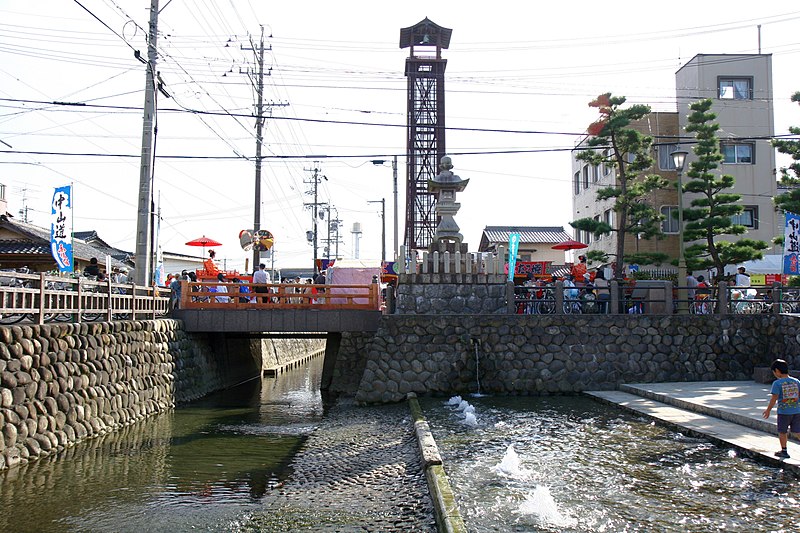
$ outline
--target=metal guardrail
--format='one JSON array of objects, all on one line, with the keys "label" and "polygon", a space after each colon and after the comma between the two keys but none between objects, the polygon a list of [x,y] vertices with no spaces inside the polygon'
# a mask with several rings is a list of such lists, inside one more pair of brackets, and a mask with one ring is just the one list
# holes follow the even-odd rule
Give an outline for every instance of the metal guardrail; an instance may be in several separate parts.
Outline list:
[{"label": "metal guardrail", "polygon": [[680,287],[687,290],[687,298],[680,301],[678,287],[667,281],[646,281],[628,285],[611,281],[608,288],[596,289],[590,292],[583,286],[572,287],[564,285],[561,281],[545,286],[514,286],[514,302],[510,304],[510,313],[519,314],[677,314],[682,311],[688,314],[739,314],[800,313],[800,289],[783,286],[779,284],[745,287],[730,286],[723,282],[715,286],[704,289]]},{"label": "metal guardrail", "polygon": [[116,284],[109,281],[94,281],[85,277],[77,278],[52,276],[44,273],[32,274],[10,271],[0,271],[0,326],[25,321],[41,324],[54,321],[73,322],[151,319],[166,315],[169,311],[170,289],[139,286],[132,284]]},{"label": "metal guardrail", "polygon": [[381,306],[380,286],[376,283],[365,285],[268,284],[220,283],[182,281],[179,308],[184,309],[308,309],[337,310],[346,309],[379,310]]}]

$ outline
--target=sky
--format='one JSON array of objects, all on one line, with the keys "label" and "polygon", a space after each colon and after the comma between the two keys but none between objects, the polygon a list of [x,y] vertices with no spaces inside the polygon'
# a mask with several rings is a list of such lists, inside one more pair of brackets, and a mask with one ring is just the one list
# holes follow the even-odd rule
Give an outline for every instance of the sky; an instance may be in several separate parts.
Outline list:
[{"label": "sky", "polygon": [[[400,30],[426,18],[452,31],[445,76],[446,145],[458,175],[471,182],[457,198],[462,207],[455,218],[471,251],[476,251],[485,225],[560,226],[571,232],[570,151],[597,114],[587,103],[606,91],[652,107],[652,111],[675,111],[675,71],[697,54],[756,53],[760,52],[773,54],[775,134],[787,133],[789,125],[800,125],[800,110],[789,97],[800,88],[800,10],[794,2],[671,2],[644,12],[639,1],[589,2],[444,1],[368,2],[269,2],[254,0],[160,0],[157,70],[170,97],[159,94],[153,192],[160,218],[159,243],[164,251],[201,256],[201,250],[184,244],[203,235],[223,243],[216,250],[225,267],[243,269],[251,254],[240,249],[239,232],[253,227],[255,176],[255,54],[263,27],[265,46],[264,98],[270,118],[265,123],[261,189],[261,227],[275,234],[275,267],[311,267],[313,252],[305,233],[312,228],[313,172],[321,176],[316,196],[341,220],[339,256],[379,260],[381,253],[381,199],[385,199],[387,254],[391,255],[394,218],[391,159],[398,155],[400,240],[405,220],[406,80],[403,69],[410,50],[399,48]],[[95,230],[109,244],[135,253],[145,76],[145,66],[133,56],[136,49],[145,57],[150,0],[0,0],[0,183],[5,185],[10,214],[48,228],[53,188],[73,184],[75,231]],[[320,256],[328,225],[319,222]],[[360,235],[351,233],[355,222],[362,226]]]}]

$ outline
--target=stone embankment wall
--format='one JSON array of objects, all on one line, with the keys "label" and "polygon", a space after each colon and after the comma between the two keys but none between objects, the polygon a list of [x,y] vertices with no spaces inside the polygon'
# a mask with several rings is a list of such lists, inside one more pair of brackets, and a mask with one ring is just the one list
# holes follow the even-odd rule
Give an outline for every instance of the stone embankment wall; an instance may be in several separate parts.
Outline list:
[{"label": "stone embankment wall", "polygon": [[752,380],[754,366],[767,366],[776,357],[784,357],[791,365],[800,364],[800,320],[787,316],[756,315],[712,316],[583,315],[543,316],[524,315],[496,316],[384,316],[375,336],[365,342],[366,350],[360,354],[340,353],[341,364],[355,368],[355,358],[367,357],[355,398],[364,403],[402,401],[407,393],[447,395],[477,392],[479,380],[482,393],[513,395],[575,393],[587,390],[615,389],[620,383],[737,380]]},{"label": "stone embankment wall", "polygon": [[307,356],[290,341],[283,341],[288,354],[276,354],[269,341],[242,339],[227,339],[221,335],[192,335],[182,331],[182,322],[172,320],[99,323],[27,325],[0,327],[0,470],[61,450],[87,438],[107,433],[171,408],[177,403],[187,402],[258,375],[262,368],[262,358],[268,361],[277,358],[285,362]]}]

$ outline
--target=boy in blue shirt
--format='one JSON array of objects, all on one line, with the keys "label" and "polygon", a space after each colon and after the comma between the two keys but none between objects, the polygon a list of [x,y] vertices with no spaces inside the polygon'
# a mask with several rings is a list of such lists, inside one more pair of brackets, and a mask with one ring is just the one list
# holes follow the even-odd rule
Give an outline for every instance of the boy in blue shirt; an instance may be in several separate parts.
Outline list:
[{"label": "boy in blue shirt", "polygon": [[775,456],[784,459],[789,457],[787,449],[788,433],[789,429],[796,436],[800,436],[800,380],[790,376],[787,362],[781,359],[777,359],[771,364],[771,369],[776,379],[772,385],[770,402],[763,414],[763,418],[768,419],[772,408],[777,404],[777,424],[781,451],[775,453]]}]

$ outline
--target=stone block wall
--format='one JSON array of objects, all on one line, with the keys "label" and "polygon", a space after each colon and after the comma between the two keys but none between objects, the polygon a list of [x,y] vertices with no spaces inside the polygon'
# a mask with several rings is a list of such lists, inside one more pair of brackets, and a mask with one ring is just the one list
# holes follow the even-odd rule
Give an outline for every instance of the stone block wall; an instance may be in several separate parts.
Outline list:
[{"label": "stone block wall", "polygon": [[483,393],[514,395],[556,394],[616,388],[620,383],[737,380],[751,380],[755,366],[767,366],[775,357],[783,357],[791,365],[800,364],[800,320],[789,316],[755,315],[714,316],[583,315],[431,316],[383,316],[379,329],[362,354],[367,361],[355,398],[364,403],[401,401],[407,393],[447,395],[477,392],[479,379]]},{"label": "stone block wall", "polygon": [[169,319],[150,321],[128,321],[96,323],[28,325],[0,327],[0,470],[65,449],[85,439],[119,429],[151,415],[168,410],[178,403],[187,402],[258,375],[261,369],[260,355],[283,361],[307,356],[303,351],[309,341],[283,340],[274,345],[265,340],[261,354],[249,349],[255,341],[262,348],[262,340],[226,339],[218,335],[187,334],[182,328],[182,322]]},{"label": "stone block wall", "polygon": [[170,320],[100,323],[27,325],[0,328],[0,463],[0,470],[72,445],[86,438],[106,433],[173,406],[177,402],[189,401],[223,387],[215,359],[204,343],[197,341],[182,331],[178,322]]},{"label": "stone block wall", "polygon": [[503,275],[438,273],[436,274],[400,274],[396,293],[396,313],[403,315],[463,315],[474,314],[479,315],[507,313],[508,286]]}]

